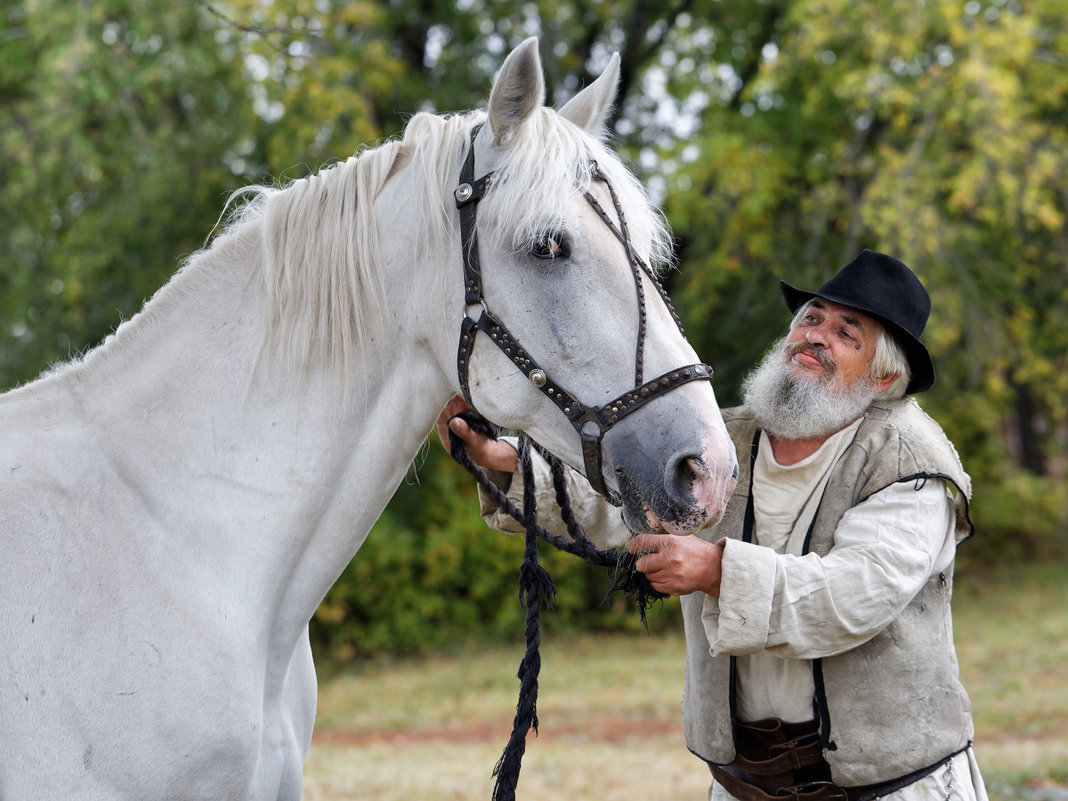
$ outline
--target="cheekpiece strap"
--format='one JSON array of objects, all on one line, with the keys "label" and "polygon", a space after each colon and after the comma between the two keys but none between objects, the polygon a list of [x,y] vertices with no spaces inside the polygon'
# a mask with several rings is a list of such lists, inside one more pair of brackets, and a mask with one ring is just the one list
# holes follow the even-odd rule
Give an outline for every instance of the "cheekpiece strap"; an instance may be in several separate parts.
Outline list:
[{"label": "cheekpiece strap", "polygon": [[464,267],[465,304],[469,306],[480,303],[483,297],[477,236],[476,215],[477,202],[484,196],[490,184],[493,173],[489,173],[476,180],[474,176],[474,162],[475,140],[482,125],[478,124],[471,131],[468,153],[461,169],[460,184],[453,193],[460,216],[461,243]]}]

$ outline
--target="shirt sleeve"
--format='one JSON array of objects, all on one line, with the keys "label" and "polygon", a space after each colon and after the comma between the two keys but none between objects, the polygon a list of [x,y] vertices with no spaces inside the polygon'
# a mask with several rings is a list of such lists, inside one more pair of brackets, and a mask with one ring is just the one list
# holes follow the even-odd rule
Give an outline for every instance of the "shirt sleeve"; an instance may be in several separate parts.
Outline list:
[{"label": "shirt sleeve", "polygon": [[[632,534],[623,521],[620,511],[596,492],[582,474],[565,465],[566,484],[576,518],[592,542],[601,549],[623,546]],[[539,523],[554,533],[563,536],[568,535],[556,499],[549,464],[537,453],[532,451],[531,456]],[[524,528],[509,515],[479,486],[480,511],[484,521],[492,528],[506,534],[524,534]],[[525,485],[521,469],[516,471],[511,477],[506,493],[510,501],[522,510]],[[506,437],[501,439],[515,447],[515,439]]]},{"label": "shirt sleeve", "polygon": [[868,641],[899,615],[930,577],[949,567],[955,553],[952,498],[943,480],[929,479],[921,485],[905,481],[888,487],[845,513],[835,531],[835,546],[826,556],[781,554],[761,546],[730,539],[725,542],[720,597],[705,600],[703,620],[712,655],[739,655],[766,651],[782,658],[809,659],[836,655]]}]

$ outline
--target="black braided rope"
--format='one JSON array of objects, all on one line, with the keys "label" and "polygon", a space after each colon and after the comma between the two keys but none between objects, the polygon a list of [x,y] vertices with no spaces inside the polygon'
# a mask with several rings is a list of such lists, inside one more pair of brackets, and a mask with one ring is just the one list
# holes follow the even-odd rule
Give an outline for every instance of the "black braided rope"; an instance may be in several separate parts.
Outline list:
[{"label": "black braided rope", "polygon": [[[544,449],[524,434],[519,438],[519,461],[524,480],[523,510],[519,510],[499,487],[470,459],[460,439],[449,430],[449,449],[453,458],[468,470],[498,506],[523,526],[526,531],[524,557],[519,576],[519,597],[526,610],[525,652],[517,673],[520,688],[511,736],[492,773],[496,780],[492,797],[493,801],[514,801],[527,734],[532,727],[537,735],[538,723],[536,708],[540,667],[540,618],[542,607],[551,605],[556,592],[551,576],[540,563],[537,547],[539,537],[559,549],[584,558],[596,565],[613,569],[615,579],[605,598],[620,590],[637,605],[643,623],[647,628],[647,610],[654,602],[667,597],[652,588],[645,575],[634,568],[637,556],[625,550],[600,550],[592,543],[575,517],[566,485],[564,466],[557,457]],[[531,450],[536,450],[549,464],[558,505],[569,536],[561,537],[538,524]],[[474,430],[496,439],[500,430],[473,411],[459,414]]]},{"label": "black braided rope", "polygon": [[635,564],[639,556],[631,553],[624,548],[611,550],[600,550],[592,543],[575,517],[567,488],[563,463],[554,455],[532,441],[534,448],[550,466],[557,502],[570,539],[565,539],[558,545],[555,541],[562,539],[552,534],[554,547],[585,558],[591,563],[613,569],[613,582],[605,597],[605,602],[614,592],[621,592],[635,604],[644,627],[648,630],[647,611],[653,604],[669,596],[653,589],[644,573],[636,571]]},{"label": "black braided rope", "polygon": [[539,562],[536,525],[531,525],[537,514],[528,440],[521,439],[519,445],[520,463],[523,470],[525,485],[522,513],[527,521],[524,556],[519,575],[519,597],[526,610],[524,639],[526,648],[517,673],[520,687],[512,731],[507,744],[493,771],[496,780],[492,796],[493,801],[514,801],[527,735],[532,727],[537,735],[538,721],[536,709],[541,662],[540,653],[540,617],[543,606],[550,606],[557,593],[551,576]]}]

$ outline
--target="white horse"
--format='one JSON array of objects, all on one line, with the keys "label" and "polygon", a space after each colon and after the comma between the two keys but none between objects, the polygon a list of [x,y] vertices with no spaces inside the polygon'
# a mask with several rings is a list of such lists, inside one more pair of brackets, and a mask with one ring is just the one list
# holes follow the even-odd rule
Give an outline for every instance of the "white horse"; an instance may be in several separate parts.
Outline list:
[{"label": "white horse", "polygon": [[[403,136],[281,189],[257,188],[207,249],[193,255],[143,309],[92,352],[0,398],[0,798],[9,801],[96,799],[298,799],[317,702],[307,622],[386,504],[446,401],[458,391],[455,345],[465,310],[455,191],[471,131],[482,122],[474,147],[479,171],[496,173],[478,216],[485,297],[552,377],[589,404],[605,403],[633,385],[629,346],[638,323],[633,279],[621,244],[583,197],[584,163],[594,157],[619,194],[636,250],[648,261],[664,260],[669,240],[639,185],[599,140],[618,77],[618,61],[558,113],[543,106],[543,78],[535,40],[508,55],[485,110],[447,117],[415,115]],[[646,511],[634,526],[677,531],[717,519],[730,488],[734,461],[709,381],[689,383],[630,415],[605,436],[603,479]],[[478,410],[499,424],[522,430],[575,466],[583,465],[577,432],[554,404],[496,348],[479,344],[470,363],[470,395]],[[698,360],[659,301],[649,304],[645,358],[650,376]],[[596,181],[588,188],[611,210],[607,189]],[[633,477],[621,490],[617,475]]]}]

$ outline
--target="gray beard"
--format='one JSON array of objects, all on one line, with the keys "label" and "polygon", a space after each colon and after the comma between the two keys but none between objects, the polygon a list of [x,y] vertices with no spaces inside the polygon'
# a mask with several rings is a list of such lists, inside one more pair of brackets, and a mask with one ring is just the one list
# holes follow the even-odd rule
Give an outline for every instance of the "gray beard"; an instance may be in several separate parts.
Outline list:
[{"label": "gray beard", "polygon": [[771,435],[794,440],[826,437],[844,428],[863,415],[879,392],[868,377],[858,380],[851,386],[842,386],[835,380],[836,368],[825,353],[820,358],[832,367],[822,376],[796,376],[790,365],[792,353],[784,338],[777,342],[743,383],[744,403],[754,413],[760,426]]}]

